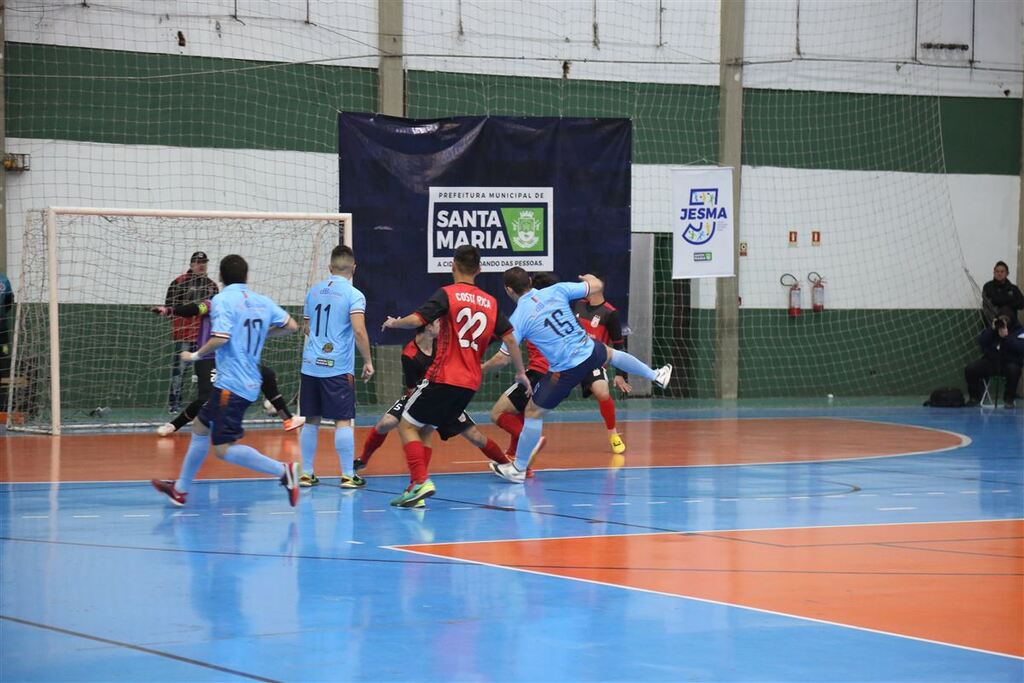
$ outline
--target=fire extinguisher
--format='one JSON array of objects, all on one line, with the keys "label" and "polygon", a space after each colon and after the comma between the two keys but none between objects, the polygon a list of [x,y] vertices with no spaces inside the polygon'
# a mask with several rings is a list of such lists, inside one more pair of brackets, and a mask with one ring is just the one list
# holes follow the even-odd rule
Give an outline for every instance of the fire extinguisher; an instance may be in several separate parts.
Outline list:
[{"label": "fire extinguisher", "polygon": [[825,300],[825,291],[823,278],[816,272],[811,271],[807,276],[808,280],[812,285],[811,297],[812,305],[812,311],[815,313],[820,313],[824,310]]},{"label": "fire extinguisher", "polygon": [[780,284],[788,288],[788,313],[789,317],[796,317],[801,314],[802,306],[802,301],[801,288],[798,280],[791,274],[785,273],[780,279]]}]

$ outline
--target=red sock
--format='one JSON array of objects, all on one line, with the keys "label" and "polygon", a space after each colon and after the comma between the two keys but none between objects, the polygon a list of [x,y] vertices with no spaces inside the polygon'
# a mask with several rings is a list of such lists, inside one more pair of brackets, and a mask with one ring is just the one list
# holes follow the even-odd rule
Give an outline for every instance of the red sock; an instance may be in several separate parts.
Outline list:
[{"label": "red sock", "polygon": [[360,456],[361,461],[368,462],[373,453],[383,444],[387,437],[387,434],[379,434],[375,429],[371,429],[364,442],[362,453]]},{"label": "red sock", "polygon": [[424,459],[425,463],[424,467],[429,473],[429,468],[431,460],[432,454],[432,447],[428,447],[424,446],[423,451],[424,449]]},{"label": "red sock", "polygon": [[615,429],[616,422],[615,407],[613,399],[609,397],[609,398],[599,401],[599,409],[607,429],[610,430]]},{"label": "red sock", "polygon": [[506,453],[511,454],[515,454],[520,434],[524,424],[524,413],[501,413],[496,422],[499,427],[511,435],[510,445]]},{"label": "red sock", "polygon": [[411,474],[411,480],[415,485],[424,482],[427,478],[426,454],[423,443],[419,441],[411,441],[404,445],[404,449],[408,466]]},{"label": "red sock", "polygon": [[502,464],[506,463],[510,461],[508,457],[492,439],[488,439],[486,445],[480,449],[483,454],[491,460],[497,463]]}]

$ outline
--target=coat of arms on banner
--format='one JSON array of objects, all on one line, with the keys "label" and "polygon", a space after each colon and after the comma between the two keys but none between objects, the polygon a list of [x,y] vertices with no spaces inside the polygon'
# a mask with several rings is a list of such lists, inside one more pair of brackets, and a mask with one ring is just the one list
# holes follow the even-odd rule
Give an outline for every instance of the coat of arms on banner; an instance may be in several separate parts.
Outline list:
[{"label": "coat of arms on banner", "polygon": [[538,250],[543,249],[544,213],[543,208],[519,209],[512,209],[504,208],[502,212],[509,229],[512,251]]}]

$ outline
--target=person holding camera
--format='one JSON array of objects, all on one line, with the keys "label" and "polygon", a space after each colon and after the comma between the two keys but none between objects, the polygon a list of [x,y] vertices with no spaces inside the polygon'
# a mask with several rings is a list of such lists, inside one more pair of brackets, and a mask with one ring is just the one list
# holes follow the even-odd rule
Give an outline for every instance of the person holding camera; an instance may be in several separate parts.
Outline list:
[{"label": "person holding camera", "polygon": [[986,323],[990,323],[999,313],[1000,309],[1008,308],[1012,309],[1011,316],[1016,318],[1019,311],[1024,310],[1024,295],[1019,287],[1011,282],[1008,278],[1009,270],[1007,264],[1002,261],[998,261],[993,268],[993,279],[984,285],[982,291],[982,311]]},{"label": "person holding camera", "polygon": [[964,372],[969,394],[968,406],[979,405],[984,388],[983,383],[994,375],[1001,375],[1005,378],[1004,395],[1004,408],[1015,408],[1016,389],[1019,382],[1024,364],[1024,329],[1019,322],[1014,309],[1009,307],[1004,307],[999,309],[991,325],[983,330],[979,335],[977,341],[983,352],[983,357],[967,365]]}]

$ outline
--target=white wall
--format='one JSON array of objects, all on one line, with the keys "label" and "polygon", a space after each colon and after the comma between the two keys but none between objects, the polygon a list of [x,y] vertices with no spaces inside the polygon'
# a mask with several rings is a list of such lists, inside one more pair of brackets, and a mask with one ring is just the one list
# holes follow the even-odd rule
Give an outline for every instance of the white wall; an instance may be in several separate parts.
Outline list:
[{"label": "white wall", "polygon": [[[748,243],[748,256],[740,258],[740,293],[744,307],[778,307],[785,298],[778,278],[786,271],[805,281],[810,270],[826,277],[830,308],[972,308],[981,300],[967,273],[980,285],[990,279],[995,260],[1014,261],[1017,247],[1017,217],[1020,180],[1014,176],[810,170],[744,166],[738,240]],[[672,218],[670,165],[633,165],[633,229],[637,232],[672,232]],[[714,285],[700,286],[699,307],[714,308]],[[810,244],[811,230],[823,233],[820,247]],[[798,246],[788,246],[788,231],[798,231]]]},{"label": "white wall", "polygon": [[[972,43],[969,0],[925,0],[892,2],[877,0],[747,0],[745,86],[856,92],[965,95],[992,97],[1021,97],[1021,53],[1022,3],[1009,0],[976,0]],[[488,0],[404,0],[406,68],[562,78],[564,61],[571,61],[569,78],[707,84],[718,83],[719,2],[704,0],[597,0],[576,0],[507,2]],[[377,67],[377,0],[309,0],[310,24],[305,22],[306,4],[303,0],[238,0],[239,19],[231,17],[235,0],[108,0],[86,8],[79,3],[48,3],[37,0],[7,0],[6,40],[146,52],[292,62],[307,61],[366,67]],[[921,49],[922,43],[966,42],[972,48],[966,52]],[[178,46],[178,30],[186,37],[186,46]]]}]

